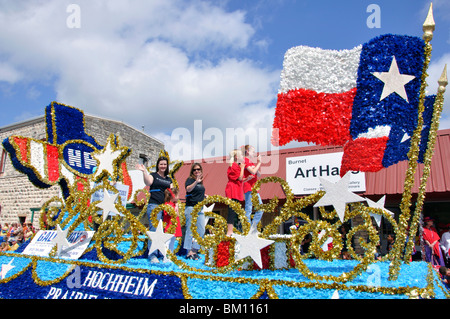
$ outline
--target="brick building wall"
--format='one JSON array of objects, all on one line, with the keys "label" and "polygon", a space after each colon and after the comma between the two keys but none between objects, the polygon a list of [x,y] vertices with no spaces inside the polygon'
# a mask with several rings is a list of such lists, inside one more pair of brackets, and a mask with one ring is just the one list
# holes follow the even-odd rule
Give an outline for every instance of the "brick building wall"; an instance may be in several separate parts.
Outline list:
[{"label": "brick building wall", "polygon": [[[0,175],[0,223],[29,222],[33,222],[34,226],[38,228],[39,222],[38,211],[33,215],[32,210],[40,207],[52,197],[59,194],[60,188],[58,184],[46,189],[40,189],[34,186],[28,179],[28,177],[15,169],[10,161],[9,154],[7,154],[4,166],[4,171]],[[155,164],[160,151],[164,148],[164,144],[160,141],[122,122],[89,115],[85,115],[85,127],[86,133],[94,137],[99,144],[105,145],[108,136],[112,133],[120,135],[120,146],[125,146],[131,149],[131,153],[126,159],[128,167],[131,171],[145,156],[149,161],[149,165]],[[38,118],[7,126],[0,128],[0,140],[3,141],[4,139],[13,135],[19,135],[32,138],[39,140],[46,140],[46,125],[44,116]],[[2,147],[0,153],[5,152]]]}]

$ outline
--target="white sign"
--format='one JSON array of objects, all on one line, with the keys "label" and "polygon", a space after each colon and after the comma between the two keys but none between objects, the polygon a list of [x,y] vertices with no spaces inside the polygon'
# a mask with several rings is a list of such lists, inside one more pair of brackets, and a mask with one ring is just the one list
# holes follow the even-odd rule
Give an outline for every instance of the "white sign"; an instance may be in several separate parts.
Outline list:
[{"label": "white sign", "polygon": [[[60,258],[67,259],[77,259],[81,257],[88,246],[95,232],[93,231],[74,231],[68,235],[67,239],[71,247],[62,247]],[[55,244],[51,242],[57,236],[57,231],[53,230],[40,230],[34,237],[33,239],[24,250],[22,254],[39,256],[48,257],[51,251]]]},{"label": "white sign", "polygon": [[[122,204],[122,206],[126,207],[129,189],[129,186],[121,183],[120,182],[116,182],[114,186],[118,191],[119,192],[119,196],[121,200]],[[98,201],[103,201],[104,193],[104,191],[105,190],[101,189],[92,194],[91,198],[91,202]],[[92,189],[98,186],[100,184],[92,183],[91,185],[91,189]],[[109,189],[107,190],[110,195],[113,195],[117,193]]]},{"label": "white sign", "polygon": [[[343,152],[338,152],[336,153],[332,153],[286,158],[286,179],[294,194],[299,195],[303,195],[312,194],[320,190],[323,190],[319,177],[323,178],[332,182],[336,182],[340,180],[340,169]],[[362,192],[366,190],[365,179],[365,173],[361,172],[353,172],[350,177],[349,190],[353,192]]]}]

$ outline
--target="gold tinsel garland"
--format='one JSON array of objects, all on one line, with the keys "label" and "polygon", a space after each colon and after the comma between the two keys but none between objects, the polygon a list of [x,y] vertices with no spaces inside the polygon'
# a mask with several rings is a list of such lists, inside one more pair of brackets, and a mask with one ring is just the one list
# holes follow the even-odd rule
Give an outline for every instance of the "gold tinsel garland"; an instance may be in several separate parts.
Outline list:
[{"label": "gold tinsel garland", "polygon": [[[226,221],[223,217],[212,212],[205,212],[206,216],[215,218],[215,227],[207,225],[210,234],[201,237],[196,230],[197,217],[204,205],[219,203],[229,206],[237,213],[242,225],[242,232],[235,229],[236,233],[248,234],[250,225],[240,204],[219,195],[210,196],[193,208],[191,229],[194,238],[202,248],[207,264],[218,260],[218,245],[223,242],[230,242],[230,257],[226,266],[200,270],[187,264],[176,256],[176,251],[168,251],[166,256],[181,268],[202,273],[181,273],[135,269],[119,265],[133,257],[142,255],[147,250],[147,240],[138,237],[146,233],[147,229],[140,221],[147,210],[150,194],[144,189],[145,198],[138,202],[135,194],[135,202],[137,206],[143,206],[140,214],[136,217],[120,203],[116,203],[116,208],[123,216],[117,215],[105,220],[98,213],[97,202],[89,202],[95,192],[103,190],[117,191],[108,179],[117,180],[124,177],[120,174],[120,165],[126,156],[114,160],[115,169],[112,177],[103,173],[94,181],[100,183],[91,190],[90,185],[90,176],[71,171],[79,175],[70,187],[70,195],[66,198],[53,197],[42,206],[40,224],[41,229],[58,225],[62,228],[69,227],[69,234],[81,225],[87,230],[94,230],[94,224],[99,225],[93,239],[93,245],[88,250],[96,249],[98,257],[104,264],[31,256],[32,275],[35,282],[39,285],[44,286],[56,283],[67,277],[75,265],[112,269],[117,268],[135,272],[178,276],[181,280],[182,288],[185,298],[191,298],[187,282],[193,278],[207,280],[247,283],[259,285],[259,289],[253,297],[257,298],[266,292],[270,298],[278,298],[275,287],[281,285],[289,287],[348,290],[367,292],[380,292],[386,294],[405,294],[413,298],[417,297],[428,298],[434,297],[433,282],[438,281],[434,279],[434,271],[430,265],[427,277],[427,288],[405,287],[394,288],[390,287],[348,286],[343,284],[353,279],[367,269],[369,265],[375,262],[375,252],[380,239],[369,214],[377,214],[383,216],[392,226],[397,237],[393,249],[383,260],[393,260],[389,269],[389,280],[396,280],[402,260],[408,263],[414,242],[412,236],[406,241],[406,231],[409,226],[412,235],[417,234],[424,198],[426,181],[428,177],[443,103],[443,91],[439,90],[435,103],[428,147],[424,159],[425,165],[415,211],[411,219],[410,207],[419,151],[419,145],[422,130],[427,70],[430,61],[431,51],[430,36],[425,41],[425,61],[422,73],[417,125],[411,140],[411,147],[407,157],[409,161],[400,208],[402,212],[398,223],[384,210],[367,207],[360,203],[347,206],[344,221],[340,221],[334,209],[328,213],[323,206],[319,208],[323,220],[312,220],[301,210],[315,203],[324,195],[323,190],[297,200],[287,182],[277,177],[269,177],[258,180],[252,191],[252,202],[255,210],[261,210],[267,214],[272,214],[279,209],[279,215],[275,217],[272,223],[264,228],[259,237],[273,239],[276,243],[269,247],[269,269],[275,269],[275,244],[279,243],[286,246],[285,257],[287,261],[292,257],[298,270],[313,282],[296,282],[280,280],[257,279],[234,276],[227,277],[226,273],[233,270],[240,269],[248,262],[252,261],[249,257],[235,262],[235,239],[226,236]],[[303,260],[313,256],[319,259],[329,261],[338,259],[343,246],[344,240],[352,257],[360,262],[353,270],[339,276],[319,275],[310,270]],[[71,268],[58,278],[48,281],[38,278],[36,269],[39,261],[57,262],[71,264]],[[278,209],[279,199],[274,197],[267,203],[260,204],[257,195],[263,183],[279,183],[286,197],[285,203]],[[284,238],[270,238],[276,233],[279,226],[294,216],[302,219],[307,223],[292,232],[292,236]],[[158,222],[156,213],[163,211],[170,215],[172,225],[167,232],[174,233],[176,225],[176,211],[169,205],[162,204],[156,207],[150,214],[150,222],[156,227]],[[346,239],[342,238],[338,230],[343,223],[359,216],[363,219],[363,223],[351,229]],[[300,255],[299,249],[304,237],[311,232],[313,238],[309,253]],[[114,251],[123,258],[117,260],[109,260],[102,252],[103,247]],[[174,185],[179,187],[174,175],[184,163],[173,162],[168,162],[173,166],[170,172]],[[350,244],[357,239],[366,253],[362,256],[358,256]],[[181,225],[185,225],[184,204],[179,203],[179,214]],[[330,236],[333,240],[333,247],[325,252],[321,247]],[[125,253],[116,248],[124,241],[130,241],[130,247]],[[0,281],[4,283],[13,280],[22,274],[29,266],[12,276]],[[107,142],[114,141],[113,148],[119,149],[118,140],[111,135]],[[355,238],[360,231],[366,232],[369,240],[365,241],[361,237]],[[137,250],[139,242],[144,242],[143,249]],[[19,152],[18,146],[11,140],[11,145]],[[167,151],[161,151],[160,156],[168,156]],[[27,166],[37,175],[36,168]],[[24,257],[18,254],[6,254],[10,256]],[[446,298],[450,295],[443,288]],[[56,248],[49,255],[54,256]],[[43,216],[47,217],[45,226]],[[209,253],[212,250],[212,261]],[[57,123],[53,123],[54,130]]]},{"label": "gold tinsel garland", "polygon": [[[4,279],[0,279],[0,284],[7,283],[16,279],[20,276],[30,267],[32,267],[32,277],[34,282],[40,286],[47,286],[55,284],[62,281],[70,275],[74,267],[81,266],[102,269],[116,269],[143,274],[166,275],[179,277],[184,298],[188,299],[192,298],[187,283],[189,279],[196,279],[258,285],[260,289],[250,298],[259,298],[265,291],[268,295],[270,299],[275,299],[279,298],[274,289],[278,286],[284,286],[294,288],[308,288],[375,293],[379,293],[391,295],[403,294],[413,298],[433,298],[435,295],[433,288],[434,283],[436,280],[439,288],[443,290],[448,299],[449,295],[444,286],[443,288],[435,278],[434,271],[430,265],[428,268],[427,281],[427,285],[423,288],[411,286],[401,287],[377,287],[362,285],[350,286],[337,282],[328,283],[314,282],[298,282],[282,280],[259,279],[244,277],[228,277],[223,275],[217,276],[209,274],[193,273],[180,273],[178,272],[131,268],[124,266],[99,264],[94,262],[90,262],[75,260],[66,260],[47,257],[33,256],[27,256],[30,260],[29,264],[19,272],[11,276]],[[60,276],[52,280],[42,280],[37,274],[37,269],[39,261],[58,263],[63,263],[71,266]],[[24,258],[24,254],[14,253],[0,253],[0,256],[6,256]]]},{"label": "gold tinsel garland", "polygon": [[[360,215],[365,222],[351,230],[346,239],[350,254],[360,262],[352,271],[336,276],[321,276],[311,271],[302,260],[311,256],[328,261],[338,258],[343,245],[342,239],[337,229],[342,225],[339,219],[333,225],[326,220],[336,220],[337,215],[335,211],[327,212],[323,207],[319,209],[324,220],[313,221],[301,210],[315,203],[324,195],[323,190],[302,198],[296,199],[286,181],[277,177],[267,177],[257,181],[252,193],[252,201],[256,210],[261,210],[272,215],[278,208],[279,200],[275,197],[265,204],[260,204],[256,195],[263,183],[279,183],[286,196],[286,201],[279,210],[280,214],[261,233],[261,238],[268,238],[277,232],[277,227],[295,215],[307,223],[294,231],[290,239],[275,239],[275,242],[282,242],[286,244],[286,260],[292,257],[298,270],[309,279],[316,281],[331,281],[335,283],[298,283],[263,280],[256,281],[240,278],[227,278],[226,281],[249,282],[260,285],[256,298],[266,291],[272,299],[277,297],[273,286],[282,285],[307,288],[312,287],[320,289],[353,289],[357,291],[365,291],[389,293],[404,293],[414,295],[414,291],[419,291],[419,295],[427,295],[427,289],[397,288],[375,288],[360,286],[349,288],[342,284],[361,274],[374,260],[374,256],[378,242],[377,233],[371,222],[370,213],[380,214],[391,223],[396,233],[399,234],[399,227],[391,216],[381,209],[370,208],[360,204],[351,205],[352,209],[346,208],[345,221]],[[52,198],[44,204],[41,210],[40,228],[44,228],[43,215],[47,213],[47,226],[54,227],[58,224],[63,228],[69,226],[69,233],[82,224],[86,230],[93,230],[94,223],[100,225],[92,240],[94,244],[91,249],[96,249],[99,260],[105,263],[105,268],[115,267],[133,257],[141,255],[146,251],[146,240],[139,239],[139,235],[146,234],[147,228],[139,221],[145,213],[148,205],[149,193],[144,189],[145,198],[138,202],[135,196],[136,205],[144,205],[141,212],[137,217],[132,214],[120,203],[116,203],[116,208],[123,216],[115,216],[104,221],[98,213],[97,202],[89,202],[93,194],[104,189],[117,192],[105,175],[98,185],[90,189],[89,179],[77,179],[70,187],[70,196],[64,200],[57,197]],[[218,195],[214,195],[197,204],[192,213],[192,235],[202,247],[202,251],[209,258],[209,250],[213,249],[213,261],[218,259],[217,246],[224,241],[230,241],[230,256],[229,265],[222,267],[213,267],[209,270],[201,269],[206,275],[181,275],[185,296],[190,297],[186,284],[187,278],[200,278],[214,280],[219,280],[215,273],[226,273],[232,270],[241,269],[246,262],[252,260],[248,257],[237,262],[234,259],[234,239],[226,236],[226,221],[223,217],[212,212],[205,212],[206,216],[215,218],[215,227],[207,226],[211,234],[203,237],[199,236],[196,229],[197,216],[203,206],[215,203],[221,203],[229,206],[235,210],[242,224],[242,233],[247,234],[250,228],[241,205],[230,199]],[[360,239],[360,244],[367,251],[362,258],[351,249],[352,238],[362,229],[369,234],[369,243]],[[157,227],[157,213],[164,210],[171,216],[172,226],[168,231],[173,233],[176,222],[176,213],[171,205],[159,205],[151,213],[151,223]],[[312,233],[314,238],[308,254],[300,256],[299,247],[307,233]],[[194,271],[200,270],[188,265],[182,260],[176,257],[176,251],[167,253],[167,257],[182,269]],[[118,260],[109,260],[102,252],[103,247],[112,250],[123,257]],[[322,251],[321,246],[328,237],[333,237],[333,248],[327,251]],[[130,247],[125,253],[116,248],[122,241],[131,241]],[[275,249],[273,244],[269,249],[270,261],[270,269],[274,269]],[[59,280],[41,281],[33,271],[33,279],[41,285],[49,285]],[[179,212],[181,225],[185,225],[184,204],[180,203]],[[138,251],[136,249],[140,241],[144,241],[144,248]],[[385,258],[398,259],[396,251]],[[319,240],[319,234],[321,230],[326,231]],[[58,259],[47,259],[57,262]],[[36,262],[32,264],[35,270]],[[88,222],[89,217],[93,223]],[[124,224],[128,224],[127,230]]]},{"label": "gold tinsel garland", "polygon": [[[280,184],[286,195],[286,201],[280,210],[280,214],[264,230],[260,237],[266,238],[275,233],[278,226],[293,216],[301,217],[308,223],[295,231],[290,239],[275,239],[275,242],[286,242],[286,259],[292,256],[301,273],[315,282],[291,282],[291,281],[214,276],[215,273],[225,273],[242,267],[249,258],[234,262],[234,239],[225,236],[226,230],[226,221],[223,217],[212,212],[206,212],[206,216],[215,217],[215,227],[206,226],[212,233],[201,239],[196,230],[196,218],[203,206],[218,202],[233,207],[242,223],[242,233],[248,233],[250,226],[245,216],[245,212],[239,203],[217,195],[209,197],[194,207],[192,227],[193,235],[206,255],[209,249],[214,249],[214,259],[217,259],[217,245],[223,241],[230,241],[230,264],[226,266],[207,270],[202,269],[203,275],[132,269],[118,265],[135,256],[142,255],[146,248],[136,252],[140,234],[145,234],[147,228],[140,222],[140,218],[145,214],[150,193],[144,191],[145,197],[137,205],[145,205],[137,218],[118,202],[115,207],[123,216],[117,215],[104,221],[98,213],[97,202],[89,202],[95,192],[104,189],[116,192],[115,188],[105,176],[97,186],[90,190],[89,180],[77,179],[71,186],[71,195],[64,200],[57,197],[52,198],[44,204],[41,210],[40,228],[44,228],[43,215],[47,213],[47,225],[53,227],[58,224],[63,228],[69,226],[69,233],[82,224],[86,230],[93,230],[93,223],[87,222],[89,218],[100,226],[92,240],[94,244],[91,249],[96,249],[98,257],[105,265],[86,262],[61,260],[56,258],[31,256],[33,280],[41,286],[51,285],[62,280],[70,274],[72,267],[57,279],[46,281],[39,278],[36,271],[38,261],[56,262],[102,268],[117,268],[144,273],[177,275],[181,280],[184,297],[191,298],[186,281],[191,278],[257,284],[260,288],[253,297],[257,298],[266,292],[270,298],[278,298],[274,287],[281,285],[300,288],[333,289],[398,294],[429,296],[431,288],[402,287],[398,288],[357,286],[347,287],[343,283],[355,277],[368,267],[373,261],[374,248],[377,242],[374,237],[376,233],[369,216],[369,212],[381,214],[397,229],[397,225],[390,215],[383,211],[365,207],[361,204],[353,205],[352,210],[346,210],[346,221],[360,214],[365,222],[356,229],[369,231],[370,243],[361,243],[366,250],[366,255],[355,269],[338,277],[328,276],[320,276],[311,272],[302,260],[313,254],[317,259],[330,260],[336,259],[342,246],[342,240],[337,229],[342,223],[338,221],[333,225],[326,221],[314,221],[300,210],[315,203],[323,196],[325,192],[319,192],[296,200],[286,181],[276,177],[270,177],[259,180],[252,193],[252,199],[256,209],[260,209],[267,213],[273,213],[278,205],[278,199],[274,198],[267,204],[260,205],[256,200],[256,193],[263,183],[275,182]],[[307,232],[312,232],[315,239],[311,246],[311,252],[305,256],[298,254],[298,247]],[[156,214],[163,209],[171,216],[172,224],[175,225],[176,212],[170,205],[160,205],[151,212],[151,223],[157,225]],[[176,257],[175,252],[169,251],[167,255],[180,268],[193,271],[199,271]],[[124,258],[117,260],[109,260],[102,252],[103,246],[120,254]],[[328,236],[333,238],[333,248],[325,253],[320,247]],[[117,249],[117,245],[124,241],[131,241],[130,249],[124,253]],[[335,211],[327,212],[320,207],[322,217],[329,220],[335,219],[336,215]],[[274,270],[275,250],[273,245],[269,250],[271,263],[270,268]],[[4,283],[15,279],[25,271],[26,267],[22,271],[0,282]],[[184,205],[180,205],[179,214],[182,225],[184,225]],[[319,241],[318,237],[321,229],[327,231]],[[347,245],[351,241],[351,237],[356,234],[356,230],[347,237]],[[129,224],[127,232],[125,230],[125,221]],[[17,254],[7,254],[11,256],[24,257]],[[316,282],[330,280],[334,283]],[[124,236],[131,231],[131,237]],[[432,283],[432,276],[426,280]],[[174,226],[168,231],[174,231]]]},{"label": "gold tinsel garland", "polygon": [[[427,148],[424,155],[424,164],[422,176],[420,180],[419,192],[418,192],[415,209],[411,223],[410,234],[416,234],[420,223],[420,219],[425,197],[427,180],[428,180],[431,170],[431,161],[434,153],[437,136],[437,132],[439,127],[439,120],[443,109],[445,88],[447,84],[446,73],[446,67],[443,73],[444,76],[438,82],[439,86],[433,107],[433,112],[430,130],[429,132]],[[411,256],[414,245],[414,236],[410,236],[409,240],[406,244],[406,248],[404,256],[404,261],[409,263],[409,256]]]},{"label": "gold tinsel garland", "polygon": [[[423,126],[423,118],[425,95],[427,71],[431,56],[431,52],[432,48],[430,43],[426,40],[425,44],[424,55],[424,62],[421,80],[421,86],[419,96],[418,114],[417,121],[417,125],[411,138],[411,145],[408,154],[408,167],[406,173],[402,198],[400,206],[401,213],[399,219],[399,230],[396,234],[396,239],[391,253],[392,255],[392,264],[389,270],[390,278],[391,280],[395,280],[398,276],[399,271],[402,260],[402,255],[406,242],[406,235],[409,223],[411,217],[410,210],[412,194],[412,189],[414,185],[416,169],[418,165],[419,148],[421,133]],[[414,229],[416,225],[411,225]]]},{"label": "gold tinsel garland", "polygon": [[[276,182],[280,183],[286,195],[286,202],[280,210],[280,215],[276,217],[272,223],[266,227],[261,235],[262,238],[268,238],[272,235],[279,225],[293,216],[299,216],[308,223],[295,231],[289,240],[281,239],[275,239],[275,241],[284,241],[287,247],[286,256],[287,261],[292,256],[298,269],[308,278],[314,280],[333,280],[337,282],[345,282],[359,275],[375,260],[374,256],[379,241],[376,230],[372,224],[372,220],[369,214],[374,213],[382,215],[397,229],[397,225],[394,219],[388,213],[381,209],[370,208],[360,204],[355,204],[351,212],[347,210],[346,221],[359,215],[363,217],[364,222],[347,235],[347,244],[350,248],[352,239],[358,231],[365,230],[370,235],[368,244],[360,238],[361,246],[367,251],[363,258],[350,251],[353,257],[361,262],[355,269],[338,277],[328,276],[320,276],[310,271],[307,266],[303,263],[303,259],[313,256],[317,258],[330,261],[338,258],[343,245],[341,236],[337,229],[343,224],[339,221],[333,225],[324,220],[312,221],[307,214],[300,210],[318,201],[325,192],[319,192],[307,197],[295,200],[291,190],[285,181],[276,177],[268,177],[259,180],[253,189],[253,201],[262,183]],[[212,212],[206,212],[206,217],[215,217],[215,227],[207,226],[211,233],[201,238],[197,231],[196,226],[198,213],[202,210],[204,205],[209,205],[215,203],[222,203],[229,206],[235,210],[242,223],[243,229],[242,233],[247,234],[250,226],[245,217],[245,213],[240,204],[219,195],[215,195],[207,198],[195,206],[192,213],[192,220],[191,229],[193,236],[200,246],[206,257],[206,264],[214,263],[218,258],[218,247],[220,243],[226,241],[230,241],[230,257],[229,264],[225,266],[202,271],[209,273],[225,273],[232,270],[239,269],[244,265],[245,261],[252,261],[247,258],[236,262],[234,260],[234,239],[226,236],[226,221],[223,217]],[[300,256],[298,247],[306,234],[312,232],[315,239],[313,240],[308,254]],[[177,258],[174,252],[168,252],[169,259],[181,268],[196,271],[196,268],[188,265],[182,260]],[[152,224],[156,225],[157,221],[156,216],[159,211],[166,210],[173,216],[172,208],[165,205],[160,205],[153,210],[151,214]],[[268,204],[259,205],[255,208],[270,213],[279,202],[275,199]],[[321,246],[328,236],[333,238],[333,249],[326,251],[321,250]],[[269,248],[270,262],[269,269],[274,269],[275,251],[274,246]],[[321,214],[327,219],[335,219],[336,215],[335,211],[327,212],[321,207]],[[325,234],[319,239],[320,230],[325,230]],[[213,251],[212,261],[209,253],[210,249]]]}]

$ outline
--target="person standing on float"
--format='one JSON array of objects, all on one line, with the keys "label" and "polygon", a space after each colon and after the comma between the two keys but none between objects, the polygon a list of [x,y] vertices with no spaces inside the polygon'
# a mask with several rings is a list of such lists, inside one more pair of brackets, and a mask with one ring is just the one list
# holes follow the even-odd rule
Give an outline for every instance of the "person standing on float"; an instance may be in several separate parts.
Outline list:
[{"label": "person standing on float", "polygon": [[[229,161],[229,166],[227,172],[228,181],[226,185],[225,192],[225,196],[238,203],[244,200],[243,189],[243,185],[242,181],[243,179],[245,166],[244,159],[240,150],[234,150],[230,152]],[[227,236],[231,236],[233,233],[233,228],[235,220],[237,216],[236,212],[229,206],[228,208],[227,225]]]},{"label": "person standing on float", "polygon": [[444,257],[444,261],[446,261],[446,266],[449,266],[450,258],[450,224],[447,224],[444,229],[446,230],[442,235],[440,241],[441,250],[443,253]]},{"label": "person standing on float", "polygon": [[[160,156],[157,161],[156,166],[156,172],[149,174],[149,173],[144,165],[139,164],[135,167],[143,172],[143,177],[145,185],[150,187],[150,196],[147,208],[147,214],[149,222],[149,231],[156,231],[156,227],[152,223],[151,216],[151,212],[159,205],[164,204],[165,194],[165,190],[173,187],[172,179],[169,176],[169,162],[168,158],[164,156]],[[153,254],[149,256],[150,261],[157,263],[159,261],[154,252]],[[157,221],[160,222],[163,216],[163,212],[162,210],[157,213]]]},{"label": "person standing on float", "polygon": [[[250,145],[247,145],[241,148],[244,155],[245,171],[244,169],[243,189],[245,202],[245,206],[246,216],[251,226],[254,222],[256,227],[263,216],[263,211],[260,210],[256,211],[252,221],[251,216],[253,208],[252,197],[252,190],[260,174],[259,170],[261,165],[261,157],[257,155],[257,164],[255,165],[252,161],[255,157],[256,153],[254,147]],[[261,196],[257,192],[257,197],[260,205],[262,203]]]},{"label": "person standing on float", "polygon": [[[186,228],[184,243],[184,249],[188,250],[186,257],[188,259],[192,259],[196,260],[199,259],[198,252],[200,250],[200,246],[197,242],[193,240],[192,230],[191,229],[192,213],[194,206],[205,199],[205,188],[203,184],[203,179],[204,179],[202,167],[200,163],[194,163],[191,168],[190,174],[185,183],[186,193],[186,204],[185,208]],[[197,216],[197,223],[196,223],[198,235],[203,238],[205,231],[205,215],[203,209],[201,209]]]},{"label": "person standing on float", "polygon": [[422,234],[423,239],[425,248],[425,261],[430,262],[434,266],[445,266],[441,252],[440,245],[440,238],[433,224],[434,220],[429,217],[425,217],[423,221],[424,221],[424,226]]}]

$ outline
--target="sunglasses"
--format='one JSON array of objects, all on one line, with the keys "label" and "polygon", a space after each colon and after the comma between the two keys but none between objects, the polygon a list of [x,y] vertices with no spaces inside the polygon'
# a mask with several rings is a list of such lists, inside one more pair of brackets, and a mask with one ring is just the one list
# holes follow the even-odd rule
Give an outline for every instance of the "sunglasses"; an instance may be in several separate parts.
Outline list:
[{"label": "sunglasses", "polygon": [[194,171],[199,171],[203,170],[199,168],[195,168],[195,169],[192,170]]}]

